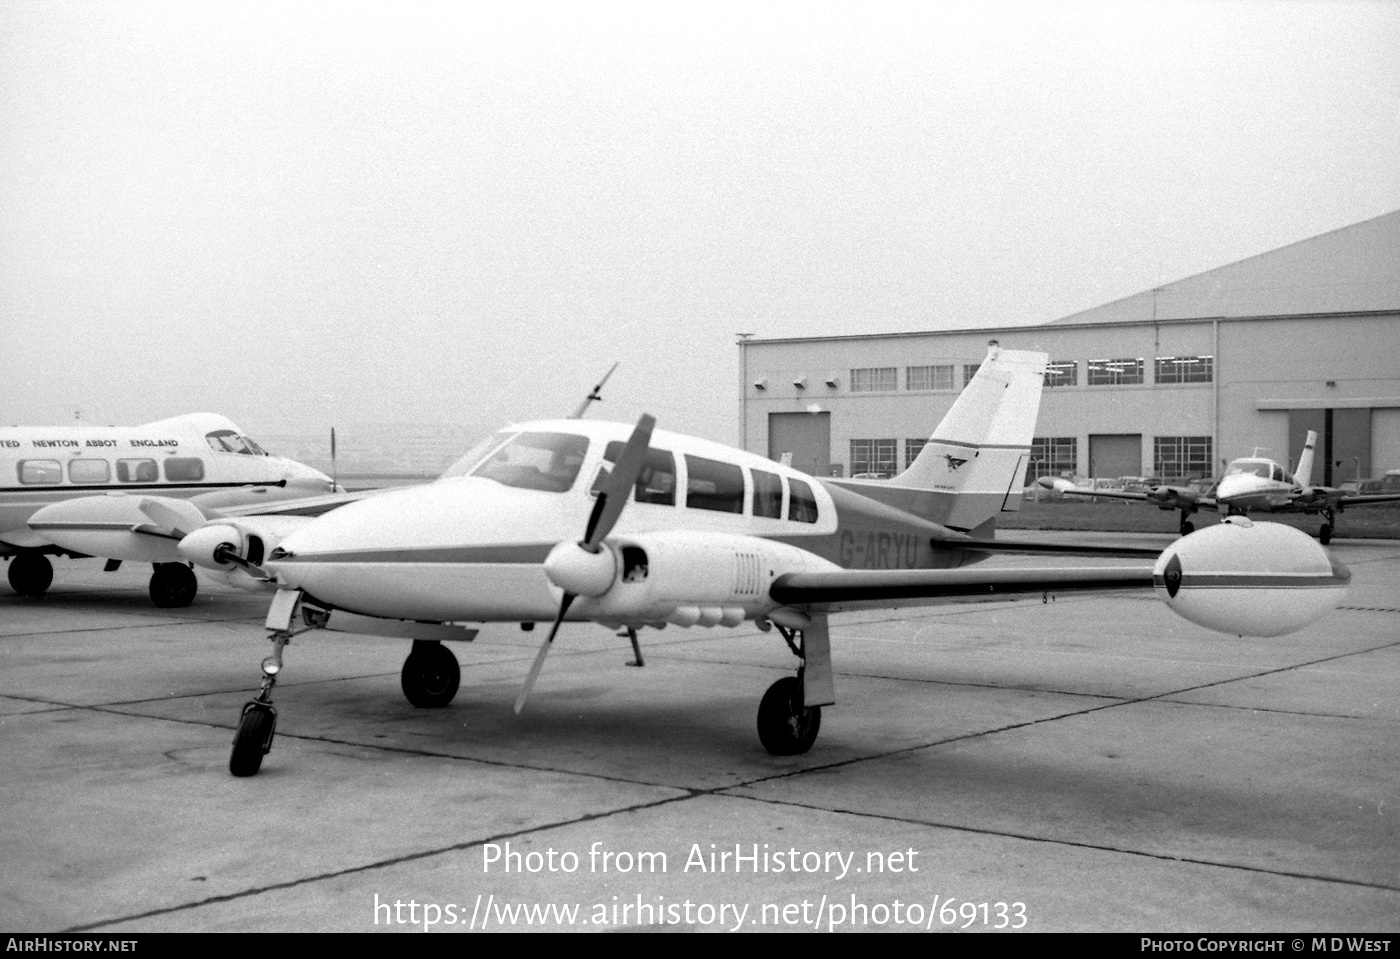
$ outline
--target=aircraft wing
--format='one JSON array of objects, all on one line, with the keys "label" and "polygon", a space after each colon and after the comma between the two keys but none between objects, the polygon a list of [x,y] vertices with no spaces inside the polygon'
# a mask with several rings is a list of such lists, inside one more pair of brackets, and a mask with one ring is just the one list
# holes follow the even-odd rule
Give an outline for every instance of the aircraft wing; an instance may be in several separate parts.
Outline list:
[{"label": "aircraft wing", "polygon": [[779,576],[770,587],[770,597],[784,605],[817,612],[933,604],[953,597],[988,597],[1023,594],[1134,589],[1146,589],[1153,585],[1153,566],[1120,566],[1116,567],[992,569],[846,570],[794,573]]},{"label": "aircraft wing", "polygon": [[1051,488],[1064,495],[1091,497],[1138,501],[1146,501],[1165,509],[1177,509],[1191,506],[1208,511],[1216,508],[1217,504],[1213,497],[1198,494],[1195,490],[1179,487],[1159,487],[1151,493],[1117,490],[1096,490],[1058,485]]},{"label": "aircraft wing", "polygon": [[316,496],[265,503],[248,504],[235,507],[222,507],[208,511],[216,518],[237,518],[259,516],[318,516],[351,502],[355,502],[370,496],[385,492],[384,488],[352,492],[333,493]]},{"label": "aircraft wing", "polygon": [[1381,494],[1358,494],[1342,495],[1336,500],[1337,504],[1345,508],[1354,506],[1373,505],[1394,502],[1400,502],[1400,493],[1383,493]]}]

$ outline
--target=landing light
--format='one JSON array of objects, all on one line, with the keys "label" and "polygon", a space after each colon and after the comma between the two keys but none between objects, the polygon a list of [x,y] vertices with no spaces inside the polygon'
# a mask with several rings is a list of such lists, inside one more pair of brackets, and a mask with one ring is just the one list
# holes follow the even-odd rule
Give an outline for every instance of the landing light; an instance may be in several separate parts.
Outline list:
[{"label": "landing light", "polygon": [[261,666],[264,673],[269,676],[275,676],[283,666],[276,656],[268,656],[262,661]]}]

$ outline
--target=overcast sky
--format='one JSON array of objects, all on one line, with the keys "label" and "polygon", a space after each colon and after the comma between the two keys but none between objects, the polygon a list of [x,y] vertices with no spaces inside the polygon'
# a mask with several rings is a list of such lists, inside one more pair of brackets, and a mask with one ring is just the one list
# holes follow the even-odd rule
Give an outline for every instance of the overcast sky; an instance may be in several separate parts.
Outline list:
[{"label": "overcast sky", "polygon": [[367,421],[416,421],[489,429],[505,421],[566,414],[615,359],[622,362],[596,415],[625,420],[650,410],[663,426],[733,442],[737,422],[738,332],[784,337],[1043,322],[1400,208],[1400,4],[1390,0],[1137,2],[579,3],[288,3],[0,0],[0,422],[138,423],[198,409],[226,413],[253,435]]}]

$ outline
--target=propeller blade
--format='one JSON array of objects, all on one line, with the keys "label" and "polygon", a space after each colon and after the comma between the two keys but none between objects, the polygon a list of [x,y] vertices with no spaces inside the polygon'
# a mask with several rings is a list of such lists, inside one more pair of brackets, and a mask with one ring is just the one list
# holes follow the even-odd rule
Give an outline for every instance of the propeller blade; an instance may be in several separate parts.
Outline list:
[{"label": "propeller blade", "polygon": [[548,651],[568,610],[576,597],[572,594],[565,592],[558,614],[546,639],[539,649],[514,706],[514,714],[518,716],[522,711],[541,670]]},{"label": "propeller blade", "polygon": [[639,420],[632,434],[605,482],[590,516],[583,543],[585,549],[595,553],[598,545],[612,529],[626,504],[628,493],[634,487],[646,465],[651,435],[655,424],[655,418],[645,413]]}]

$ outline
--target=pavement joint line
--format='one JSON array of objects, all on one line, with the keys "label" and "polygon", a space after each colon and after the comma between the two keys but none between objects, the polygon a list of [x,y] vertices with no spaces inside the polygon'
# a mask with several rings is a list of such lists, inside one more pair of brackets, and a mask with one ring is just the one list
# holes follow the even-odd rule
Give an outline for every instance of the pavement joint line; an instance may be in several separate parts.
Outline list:
[{"label": "pavement joint line", "polygon": [[695,797],[688,793],[679,795],[524,828],[434,849],[425,850],[268,885],[256,887],[126,916],[108,918],[63,929],[61,933],[84,932],[107,926],[165,915],[269,893],[422,860],[450,853],[464,851],[491,843],[520,837],[539,832],[596,821],[620,814],[641,811],[686,800]]},{"label": "pavement joint line", "polygon": [[819,806],[794,801],[743,795],[732,795],[727,798],[834,813],[1002,838],[1018,839],[1023,841],[1084,849],[1251,873],[1353,886],[1389,892],[1400,893],[1400,887],[1383,883],[1285,870],[1263,868],[1233,863],[1153,852],[1115,846],[1041,836],[1030,834],[848,809]]}]

